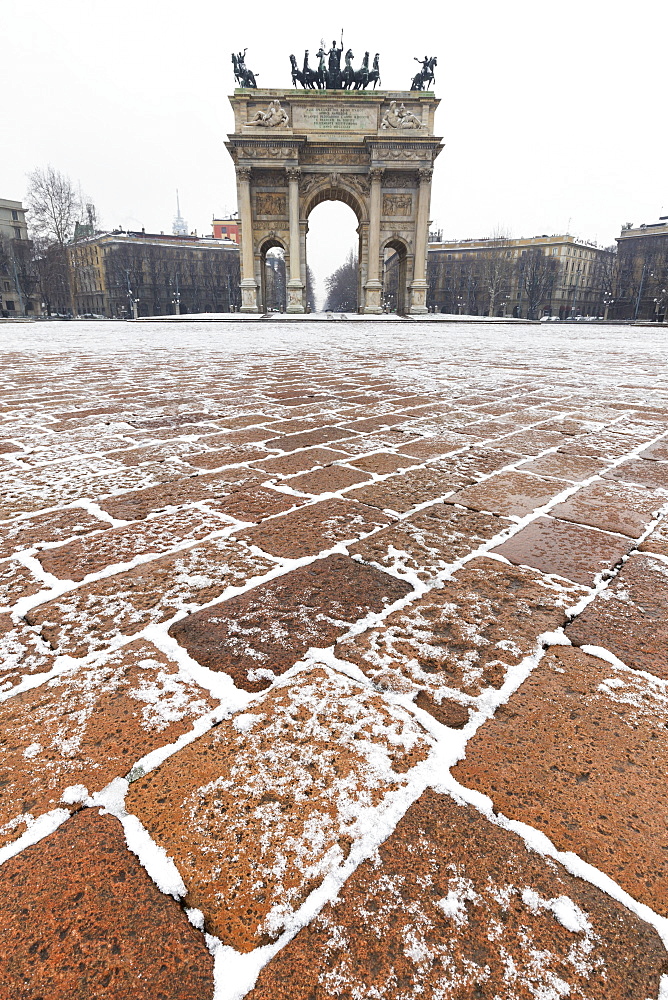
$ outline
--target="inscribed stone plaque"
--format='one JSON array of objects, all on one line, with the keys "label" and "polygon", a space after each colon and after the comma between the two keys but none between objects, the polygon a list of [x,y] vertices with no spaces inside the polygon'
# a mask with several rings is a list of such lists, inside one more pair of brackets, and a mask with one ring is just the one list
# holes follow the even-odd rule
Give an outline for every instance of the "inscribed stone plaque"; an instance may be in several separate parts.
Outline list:
[{"label": "inscribed stone plaque", "polygon": [[384,216],[410,216],[412,212],[412,196],[409,194],[396,194],[392,195],[384,195],[382,211]]},{"label": "inscribed stone plaque", "polygon": [[256,211],[258,215],[275,215],[282,216],[286,214],[287,208],[286,195],[278,193],[262,193],[258,192],[256,196]]},{"label": "inscribed stone plaque", "polygon": [[378,126],[377,109],[373,107],[365,108],[346,107],[338,104],[332,104],[313,107],[294,105],[292,111],[292,124],[293,130],[304,129],[322,131],[334,131],[361,132],[376,131]]}]

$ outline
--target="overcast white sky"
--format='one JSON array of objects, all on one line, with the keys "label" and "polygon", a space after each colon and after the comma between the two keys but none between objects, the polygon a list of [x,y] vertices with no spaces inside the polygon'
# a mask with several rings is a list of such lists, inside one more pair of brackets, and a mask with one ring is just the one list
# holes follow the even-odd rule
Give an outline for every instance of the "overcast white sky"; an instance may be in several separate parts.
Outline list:
[{"label": "overcast white sky", "polygon": [[[664,0],[560,0],[519,0],[408,4],[338,0],[334,3],[190,0],[3,0],[0,75],[4,98],[0,147],[0,197],[23,200],[28,170],[49,164],[70,175],[95,200],[104,225],[170,231],[178,186],[183,216],[200,233],[209,233],[212,215],[236,208],[234,173],[224,142],[233,120],[227,96],[234,88],[230,52],[248,46],[247,63],[258,75],[258,86],[290,86],[289,53],[316,52],[320,38],[343,37],[358,59],[365,49],[380,52],[383,89],[407,89],[416,67],[413,56],[437,55],[437,131],[446,141],[434,174],[432,220],[447,238],[480,237],[501,226],[517,237],[567,231],[609,245],[624,222],[652,221],[668,212],[668,128],[666,92],[668,5]],[[336,266],[354,240],[355,216],[342,206],[328,204],[312,214],[310,262],[321,278]]]}]

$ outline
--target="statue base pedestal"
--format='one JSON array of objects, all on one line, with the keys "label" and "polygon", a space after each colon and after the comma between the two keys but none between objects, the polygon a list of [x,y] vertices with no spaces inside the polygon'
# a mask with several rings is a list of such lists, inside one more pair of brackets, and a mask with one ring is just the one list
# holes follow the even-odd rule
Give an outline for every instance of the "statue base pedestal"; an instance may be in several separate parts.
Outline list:
[{"label": "statue base pedestal", "polygon": [[287,284],[287,305],[286,312],[293,314],[303,314],[305,310],[303,302],[303,294],[304,288],[302,282],[297,279],[290,279]]},{"label": "statue base pedestal", "polygon": [[425,279],[416,279],[410,284],[411,300],[410,307],[408,311],[410,315],[420,315],[428,313],[426,305],[426,299],[428,287]]},{"label": "statue base pedestal", "polygon": [[382,296],[382,282],[377,279],[370,279],[365,286],[365,299],[364,314],[378,314],[382,313],[382,306],[381,302]]},{"label": "statue base pedestal", "polygon": [[259,313],[257,298],[258,285],[254,279],[242,279],[240,283],[240,288],[242,300],[242,304],[240,308],[240,312],[245,313]]}]

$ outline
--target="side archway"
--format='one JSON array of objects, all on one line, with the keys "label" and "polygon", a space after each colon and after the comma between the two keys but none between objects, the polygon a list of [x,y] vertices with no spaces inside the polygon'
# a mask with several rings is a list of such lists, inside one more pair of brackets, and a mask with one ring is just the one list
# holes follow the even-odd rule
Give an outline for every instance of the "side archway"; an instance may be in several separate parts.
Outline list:
[{"label": "side archway", "polygon": [[[256,260],[256,273],[258,278],[260,310],[264,313],[268,312],[271,307],[286,309],[285,298],[286,248],[284,241],[274,233],[270,233],[265,239],[261,240],[257,249]],[[282,261],[279,266],[268,262],[268,254],[273,250],[282,251]]]},{"label": "side archway", "polygon": [[407,313],[410,293],[408,282],[410,249],[408,243],[400,237],[393,236],[382,243],[383,269],[383,305],[388,311],[403,315]]}]

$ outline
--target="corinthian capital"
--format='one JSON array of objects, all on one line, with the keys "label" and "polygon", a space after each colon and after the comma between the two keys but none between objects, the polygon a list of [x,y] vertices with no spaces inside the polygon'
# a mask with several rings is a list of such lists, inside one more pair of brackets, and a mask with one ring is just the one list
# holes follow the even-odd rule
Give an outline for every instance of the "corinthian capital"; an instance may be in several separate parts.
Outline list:
[{"label": "corinthian capital", "polygon": [[369,169],[369,175],[372,181],[381,181],[384,173],[384,168],[376,166],[374,166]]},{"label": "corinthian capital", "polygon": [[237,168],[237,176],[239,180],[245,181],[249,181],[251,177],[251,167],[247,166],[241,166]]},{"label": "corinthian capital", "polygon": [[419,178],[421,182],[427,182],[431,181],[433,173],[433,168],[427,167],[429,168],[420,168],[418,171]]},{"label": "corinthian capital", "polygon": [[300,176],[301,172],[300,168],[296,166],[291,166],[286,168],[286,172],[287,176],[290,181],[298,181]]}]

